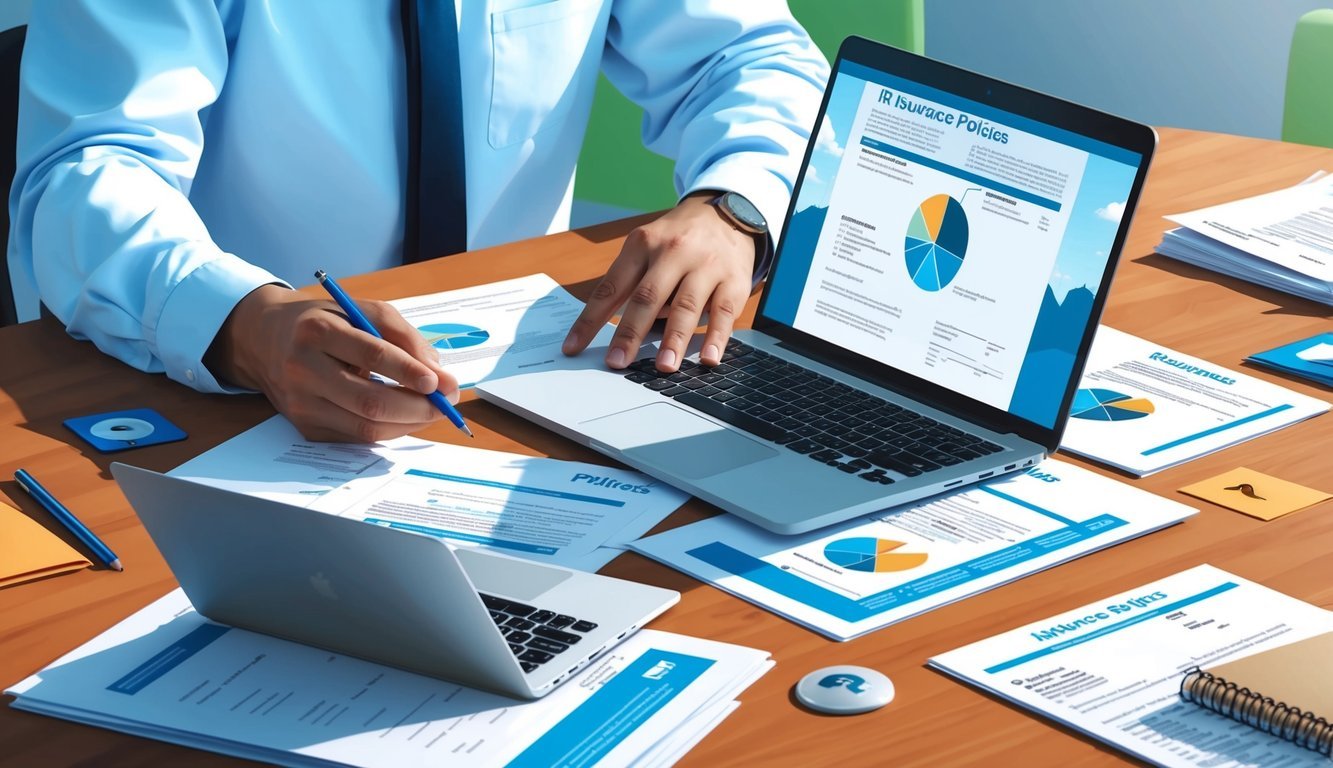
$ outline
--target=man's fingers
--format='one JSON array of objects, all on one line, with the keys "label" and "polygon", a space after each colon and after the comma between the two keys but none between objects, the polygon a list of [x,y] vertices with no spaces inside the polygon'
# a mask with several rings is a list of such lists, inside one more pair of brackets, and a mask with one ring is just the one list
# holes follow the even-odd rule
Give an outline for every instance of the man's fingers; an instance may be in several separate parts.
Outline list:
[{"label": "man's fingers", "polygon": [[719,364],[727,343],[734,329],[734,325],[748,298],[749,288],[748,284],[724,283],[715,288],[709,307],[709,322],[699,359],[705,364],[711,366]]},{"label": "man's fingers", "polygon": [[712,280],[690,273],[676,290],[675,296],[670,305],[659,351],[656,360],[658,370],[666,372],[676,371],[684,357],[687,347],[699,324],[701,315],[711,293],[717,290]]},{"label": "man's fingers", "polygon": [[680,270],[669,262],[659,261],[643,277],[630,293],[616,330],[612,338],[605,363],[613,369],[623,368],[632,362],[647,334],[656,320],[660,310],[679,284],[682,277]]},{"label": "man's fingers", "polygon": [[427,394],[431,391],[438,390],[447,393],[458,391],[458,381],[440,365],[437,351],[395,308],[386,302],[374,301],[365,301],[360,303],[363,311],[388,342],[399,347],[424,364],[437,376],[435,388],[416,390]]},{"label": "man's fingers", "polygon": [[567,355],[574,355],[584,350],[601,329],[629,298],[630,292],[641,280],[647,268],[647,255],[642,235],[635,235],[641,230],[636,230],[626,240],[624,247],[595,289],[584,309],[573,324],[561,350]]},{"label": "man's fingers", "polygon": [[[396,423],[376,421],[359,416],[340,407],[331,401],[318,399],[307,413],[307,417],[292,420],[304,437],[316,441],[373,443],[402,436],[430,426],[431,422],[411,423]],[[387,389],[392,389],[381,385],[375,385]]]},{"label": "man's fingers", "polygon": [[391,424],[424,424],[443,417],[425,396],[417,392],[387,385],[363,378],[345,368],[339,368],[336,361],[330,360],[329,371],[323,376],[318,395],[340,408],[366,420]]},{"label": "man's fingers", "polygon": [[404,386],[423,394],[435,391],[439,384],[436,372],[408,352],[384,339],[378,339],[354,328],[342,321],[331,321],[322,333],[317,346],[324,352],[349,367],[369,370],[397,381]]}]

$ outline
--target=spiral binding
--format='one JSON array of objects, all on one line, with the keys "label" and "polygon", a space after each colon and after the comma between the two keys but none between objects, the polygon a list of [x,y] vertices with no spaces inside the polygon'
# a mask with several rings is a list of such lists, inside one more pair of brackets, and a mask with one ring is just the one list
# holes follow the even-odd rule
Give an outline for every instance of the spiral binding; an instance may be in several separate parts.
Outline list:
[{"label": "spiral binding", "polygon": [[1274,700],[1195,667],[1187,671],[1181,682],[1180,696],[1184,700],[1326,756],[1333,756],[1333,724],[1326,719]]}]

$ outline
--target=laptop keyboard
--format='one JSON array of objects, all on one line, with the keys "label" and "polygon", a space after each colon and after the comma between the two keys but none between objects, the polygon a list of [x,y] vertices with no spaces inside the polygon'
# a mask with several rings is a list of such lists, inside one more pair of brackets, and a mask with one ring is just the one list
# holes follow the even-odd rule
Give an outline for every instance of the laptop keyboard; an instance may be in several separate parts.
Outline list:
[{"label": "laptop keyboard", "polygon": [[583,634],[595,630],[598,624],[483,593],[478,593],[492,618],[500,628],[511,649],[525,672],[530,673],[581,640]]},{"label": "laptop keyboard", "polygon": [[1001,446],[872,395],[733,339],[716,367],[686,359],[676,373],[659,373],[652,357],[631,363],[625,378],[733,426],[863,480],[887,485],[894,482],[885,469],[910,478],[1000,451]]}]

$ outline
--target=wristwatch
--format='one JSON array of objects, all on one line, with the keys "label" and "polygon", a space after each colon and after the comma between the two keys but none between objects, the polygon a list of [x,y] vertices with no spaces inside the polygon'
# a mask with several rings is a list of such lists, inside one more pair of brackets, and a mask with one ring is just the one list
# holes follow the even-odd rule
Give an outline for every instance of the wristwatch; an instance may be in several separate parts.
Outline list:
[{"label": "wristwatch", "polygon": [[730,224],[740,231],[753,236],[767,235],[769,231],[767,221],[761,212],[747,199],[738,193],[729,191],[721,194],[709,201]]}]

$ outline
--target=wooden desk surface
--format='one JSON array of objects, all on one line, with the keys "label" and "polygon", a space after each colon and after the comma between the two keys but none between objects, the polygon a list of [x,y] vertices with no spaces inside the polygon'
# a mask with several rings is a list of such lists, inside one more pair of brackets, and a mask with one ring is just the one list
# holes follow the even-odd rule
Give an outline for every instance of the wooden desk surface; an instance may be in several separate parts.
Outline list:
[{"label": "wooden desk surface", "polygon": [[[1327,608],[1333,608],[1333,501],[1266,523],[1175,493],[1177,488],[1240,465],[1333,491],[1333,418],[1326,415],[1139,481],[1122,480],[1202,508],[1190,521],[939,609],[845,644],[836,643],[634,554],[620,556],[604,572],[679,590],[683,601],[653,627],[769,649],[779,665],[743,696],[743,706],[684,759],[687,766],[737,764],[802,765],[1104,764],[1126,759],[1118,752],[946,678],[924,666],[929,656],[1206,562]],[[95,453],[71,437],[60,422],[73,416],[151,404],[191,435],[183,442],[137,450],[122,458],[163,472],[273,414],[263,398],[199,395],[160,376],[143,375],[66,336],[57,323],[46,320],[0,330],[0,495],[53,530],[62,531],[11,479],[16,468],[27,468],[107,541],[127,565],[124,574],[94,569],[0,590],[0,686],[16,682],[176,586],[171,575],[107,471],[113,457]],[[1107,324],[1319,398],[1330,399],[1329,391],[1240,364],[1245,355],[1330,329],[1329,308],[1187,267],[1151,253],[1166,226],[1162,216],[1296,183],[1317,169],[1333,169],[1333,150],[1166,128],[1104,317]],[[343,283],[358,296],[385,298],[425,293],[544,271],[585,298],[632,223],[616,223],[356,278]],[[0,763],[20,765],[230,764],[227,758],[0,708]],[[788,697],[793,683],[813,668],[834,663],[863,663],[888,673],[897,686],[897,700],[877,713],[842,720],[801,711]],[[480,401],[465,401],[462,408],[483,447],[589,461],[604,459]],[[715,512],[696,500],[666,521],[672,527]],[[458,434],[444,422],[422,436],[457,443]]]}]

